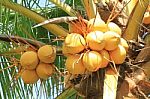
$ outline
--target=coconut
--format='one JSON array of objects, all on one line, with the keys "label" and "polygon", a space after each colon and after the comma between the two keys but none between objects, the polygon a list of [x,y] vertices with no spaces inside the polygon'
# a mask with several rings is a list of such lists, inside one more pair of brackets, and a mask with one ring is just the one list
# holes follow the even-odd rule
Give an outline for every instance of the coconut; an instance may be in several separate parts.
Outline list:
[{"label": "coconut", "polygon": [[126,51],[124,47],[120,45],[118,45],[118,46],[115,50],[111,51],[110,52],[110,57],[112,61],[114,61],[115,64],[121,64],[125,61],[126,55]]},{"label": "coconut", "polygon": [[89,51],[85,53],[84,53],[82,61],[87,70],[93,72],[98,70],[102,65],[102,58],[101,54],[95,51]]},{"label": "coconut", "polygon": [[109,21],[108,26],[109,31],[113,31],[120,35],[121,37],[122,32],[120,27],[116,24],[114,22],[110,22]]},{"label": "coconut", "polygon": [[108,51],[104,50],[101,50],[100,53],[102,57],[102,64],[100,68],[108,67],[107,66],[109,62],[110,58]]},{"label": "coconut", "polygon": [[53,71],[53,67],[52,64],[44,63],[39,63],[39,64],[36,69],[37,74],[40,78],[45,80],[52,75]]},{"label": "coconut", "polygon": [[143,23],[146,24],[150,24],[150,12],[149,14],[150,9],[149,11],[145,12],[143,19]]},{"label": "coconut", "polygon": [[40,47],[38,51],[38,56],[41,62],[48,63],[53,63],[56,57],[56,51],[55,47],[54,47],[50,45],[47,45]]},{"label": "coconut", "polygon": [[90,32],[86,37],[86,41],[88,45],[90,48],[90,49],[94,50],[99,51],[103,49],[105,45],[105,43],[103,35],[104,35],[103,32],[99,31],[92,31],[94,32]]},{"label": "coconut", "polygon": [[24,83],[27,84],[32,84],[36,83],[39,79],[39,78],[35,70],[29,70],[25,69],[27,70],[21,70],[21,77]]},{"label": "coconut", "polygon": [[66,69],[72,74],[84,74],[86,70],[85,66],[83,65],[81,59],[80,60],[80,55],[71,55],[67,57],[66,62]]},{"label": "coconut", "polygon": [[64,44],[66,45],[66,50],[67,48],[68,53],[73,54],[79,53],[80,52],[84,50],[86,44],[85,40],[82,36],[82,35],[75,33],[70,33],[72,34],[68,34],[65,40]]},{"label": "coconut", "polygon": [[120,42],[120,35],[115,32],[111,31],[108,31],[104,33],[105,47],[105,49],[109,51],[112,50],[116,49],[118,46]]},{"label": "coconut", "polygon": [[126,49],[124,50],[128,51],[129,46],[126,40],[122,38],[120,40],[120,45],[121,45]]},{"label": "coconut", "polygon": [[39,60],[36,52],[32,51],[28,51],[26,52],[21,55],[20,62],[21,66],[26,69],[35,69],[39,62]]},{"label": "coconut", "polygon": [[91,31],[99,31],[106,32],[108,29],[107,25],[105,23],[102,19],[98,18],[93,18],[89,20],[88,23],[88,27],[89,27]]}]

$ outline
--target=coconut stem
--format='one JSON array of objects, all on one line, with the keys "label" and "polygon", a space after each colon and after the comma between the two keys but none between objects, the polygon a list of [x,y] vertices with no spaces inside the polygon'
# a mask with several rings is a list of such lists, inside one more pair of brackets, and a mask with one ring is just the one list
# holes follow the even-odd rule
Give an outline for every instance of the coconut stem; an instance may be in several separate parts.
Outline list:
[{"label": "coconut stem", "polygon": [[105,74],[104,84],[103,95],[103,99],[116,99],[117,86],[118,82],[118,74],[117,73],[113,74],[107,74],[107,70]]}]

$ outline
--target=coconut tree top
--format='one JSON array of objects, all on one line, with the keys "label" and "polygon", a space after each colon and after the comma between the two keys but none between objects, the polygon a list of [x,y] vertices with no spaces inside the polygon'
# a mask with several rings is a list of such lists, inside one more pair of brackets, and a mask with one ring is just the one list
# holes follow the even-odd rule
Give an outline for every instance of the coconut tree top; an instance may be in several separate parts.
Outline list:
[{"label": "coconut tree top", "polygon": [[147,98],[150,91],[149,75],[150,53],[149,48],[150,43],[149,33],[150,15],[146,13],[150,12],[149,5],[149,0],[124,0],[120,1],[114,0],[115,1],[99,0],[67,0],[63,1],[59,0],[43,0],[41,6],[41,0],[22,0],[18,2],[14,0],[0,0],[0,49],[0,82],[1,98],[7,99],[8,98],[14,99],[19,98],[29,99],[36,98],[42,98],[46,99],[48,98],[67,99],[84,98],[91,99],[95,98],[106,99],[122,99],[123,97],[132,98]]}]

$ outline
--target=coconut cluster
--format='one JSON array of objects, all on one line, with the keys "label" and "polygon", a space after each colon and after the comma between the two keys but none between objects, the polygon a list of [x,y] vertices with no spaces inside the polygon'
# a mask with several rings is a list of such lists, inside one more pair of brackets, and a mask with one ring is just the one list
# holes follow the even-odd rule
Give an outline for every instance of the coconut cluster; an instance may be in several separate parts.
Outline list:
[{"label": "coconut cluster", "polygon": [[66,68],[70,73],[75,74],[83,74],[87,71],[94,72],[101,68],[103,68],[107,67],[108,63],[111,62],[115,63],[116,64],[121,64],[125,61],[126,55],[126,53],[128,49],[128,45],[126,41],[126,40],[121,37],[122,32],[119,26],[113,22],[110,22],[106,24],[102,19],[97,18],[93,18],[88,21],[87,25],[88,31],[89,29],[88,33],[83,34],[81,33],[82,32],[78,33],[78,29],[76,32],[74,28],[73,31],[73,33],[68,34],[63,44],[62,50],[64,55],[67,57],[66,62]]},{"label": "coconut cluster", "polygon": [[22,67],[21,73],[21,77],[23,80],[25,84],[32,84],[36,83],[39,79],[43,79],[45,80],[52,75],[53,71],[53,63],[56,57],[56,51],[55,47],[54,47],[50,45],[47,45],[40,47],[37,52],[35,51],[27,51],[21,55],[20,62],[20,63]]}]

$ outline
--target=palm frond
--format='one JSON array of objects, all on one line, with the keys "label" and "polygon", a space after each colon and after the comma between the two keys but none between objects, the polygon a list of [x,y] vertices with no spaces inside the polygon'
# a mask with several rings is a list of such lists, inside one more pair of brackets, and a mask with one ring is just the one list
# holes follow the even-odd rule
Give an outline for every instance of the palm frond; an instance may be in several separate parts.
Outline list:
[{"label": "palm frond", "polygon": [[54,24],[59,23],[67,22],[77,20],[77,17],[60,17],[56,18],[53,18],[40,23],[32,27],[34,28],[44,25],[48,24],[49,23],[53,24],[54,22]]},{"label": "palm frond", "polygon": [[149,0],[138,0],[138,1],[135,6],[135,7],[132,12],[128,21],[128,23],[125,31],[123,35],[124,38],[128,40],[133,40],[137,41],[139,32],[143,18],[145,12],[149,4]]},{"label": "palm frond", "polygon": [[[11,2],[8,0],[0,0],[0,1],[2,5],[14,10],[30,18],[38,23],[45,21],[46,19],[40,15],[22,6],[18,4],[16,4],[12,2]],[[64,36],[66,36],[68,32],[66,32],[68,31],[54,24],[47,24],[49,25],[45,25],[44,27],[53,33],[57,35]]]},{"label": "palm frond", "polygon": [[64,3],[60,0],[48,0],[53,3],[62,9],[71,16],[76,16],[76,14],[77,14],[75,10],[73,10],[70,6],[65,3]]}]

